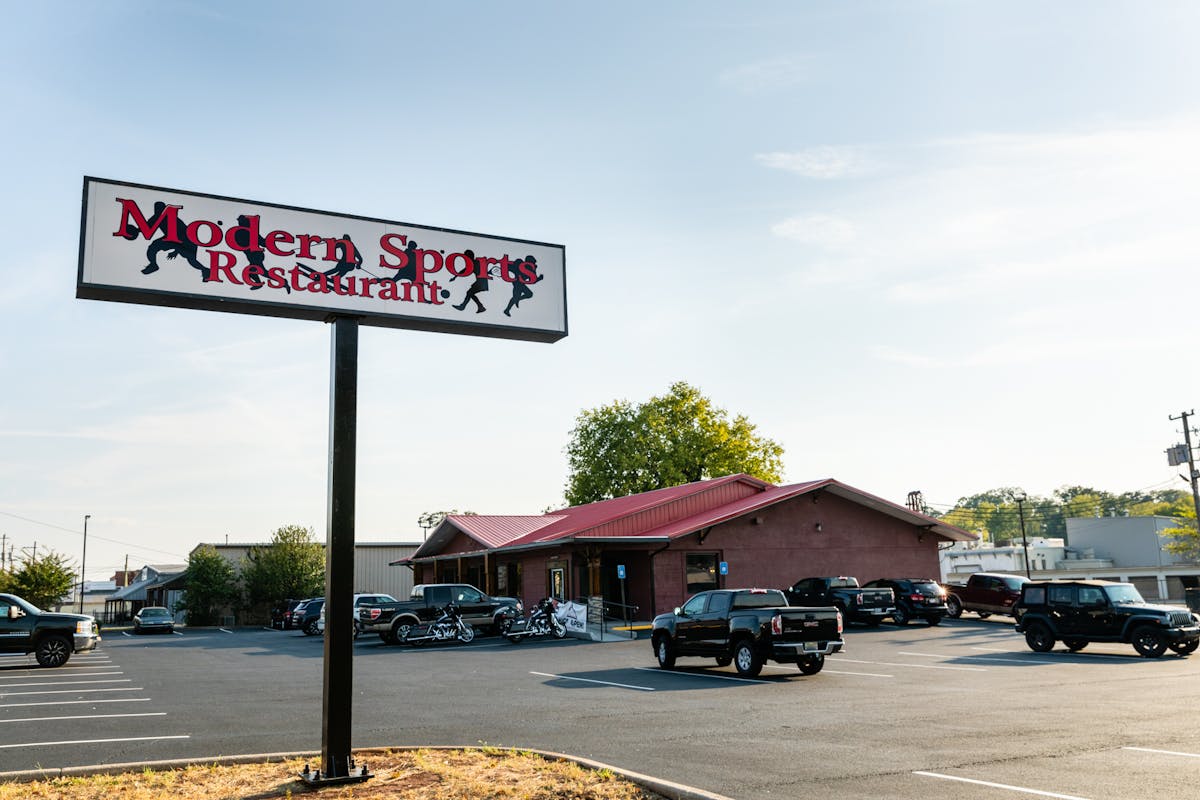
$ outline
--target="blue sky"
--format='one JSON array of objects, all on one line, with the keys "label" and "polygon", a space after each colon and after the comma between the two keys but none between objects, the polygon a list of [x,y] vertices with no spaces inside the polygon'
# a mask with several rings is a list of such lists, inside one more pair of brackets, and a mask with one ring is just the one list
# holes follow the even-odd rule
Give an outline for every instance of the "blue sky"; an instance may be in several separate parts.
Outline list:
[{"label": "blue sky", "polygon": [[1193,270],[1200,258],[1194,218],[1200,199],[1199,9],[1192,3],[1016,2],[417,4],[49,2],[10,7],[0,41],[0,97],[4,104],[0,324],[0,535],[79,557],[83,516],[89,513],[88,578],[103,578],[123,564],[182,562],[198,541],[258,541],[291,522],[325,533],[329,331],[324,324],[75,300],[81,178],[86,175],[566,245],[570,336],[552,345],[379,329],[364,329],[360,353],[357,537],[364,540],[419,540],[418,515],[433,509],[528,514],[562,503],[567,436],[579,411],[619,399],[642,401],[683,379],[784,446],[787,481],[833,477],[900,503],[915,488],[937,507],[991,487],[1014,484],[1040,495],[1068,483],[1117,491],[1184,486],[1161,452],[1180,438],[1172,416],[1200,401],[1194,372]]}]

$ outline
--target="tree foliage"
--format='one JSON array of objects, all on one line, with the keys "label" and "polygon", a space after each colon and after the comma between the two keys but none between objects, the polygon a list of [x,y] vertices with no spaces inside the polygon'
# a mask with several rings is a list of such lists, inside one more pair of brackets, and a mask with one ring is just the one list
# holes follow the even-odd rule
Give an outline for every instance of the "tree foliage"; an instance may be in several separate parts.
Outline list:
[{"label": "tree foliage", "polygon": [[1197,529],[1195,507],[1192,505],[1177,515],[1180,519],[1190,521],[1182,525],[1164,530],[1162,534],[1171,540],[1165,545],[1165,549],[1169,552],[1180,556],[1191,562],[1200,562],[1200,533]]},{"label": "tree foliage", "polygon": [[477,512],[469,511],[448,510],[450,511],[436,511],[424,512],[418,517],[417,524],[427,533],[438,526],[447,516],[456,515],[475,516]]},{"label": "tree foliage", "polygon": [[221,608],[237,604],[240,594],[235,568],[210,545],[203,545],[190,553],[186,574],[187,590],[177,610],[186,610],[188,625],[212,625],[218,623]]},{"label": "tree foliage", "polygon": [[571,506],[743,472],[768,482],[780,481],[782,446],[756,434],[756,427],[740,414],[733,418],[688,383],[676,382],[666,394],[637,405],[622,400],[580,413],[566,449],[570,470],[564,498]]},{"label": "tree foliage", "polygon": [[252,548],[247,556],[243,577],[248,601],[252,606],[264,603],[275,605],[287,599],[301,599],[324,594],[325,583],[325,555],[323,546],[315,541],[312,529],[290,524],[275,530],[269,545]]},{"label": "tree foliage", "polygon": [[[1071,517],[1134,516],[1166,516],[1173,517],[1194,516],[1190,493],[1173,489],[1115,494],[1090,487],[1068,485],[1055,490],[1050,497],[1027,495],[1018,487],[1000,487],[958,499],[954,508],[939,516],[946,522],[979,534],[985,539],[998,543],[1021,541],[1020,519],[1023,511],[1026,537],[1062,538],[1066,536],[1066,519]],[[1015,499],[1020,496],[1026,497],[1019,506]]]},{"label": "tree foliage", "polygon": [[59,605],[70,592],[75,583],[76,575],[72,565],[65,556],[50,550],[39,557],[27,557],[9,579],[10,591],[39,608],[49,608]]}]

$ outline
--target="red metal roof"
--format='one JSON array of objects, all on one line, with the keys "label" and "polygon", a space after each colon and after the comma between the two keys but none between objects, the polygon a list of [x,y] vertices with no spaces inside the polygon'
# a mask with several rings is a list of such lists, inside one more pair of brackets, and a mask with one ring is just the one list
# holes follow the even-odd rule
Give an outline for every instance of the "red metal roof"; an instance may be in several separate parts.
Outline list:
[{"label": "red metal roof", "polygon": [[949,540],[966,541],[978,538],[964,530],[828,478],[778,487],[744,474],[739,474],[558,510],[542,516],[508,516],[456,515],[448,517],[412,558],[434,557],[459,530],[493,550],[513,550],[530,549],[578,539],[664,541],[674,539],[810,492],[825,491],[931,531]]}]

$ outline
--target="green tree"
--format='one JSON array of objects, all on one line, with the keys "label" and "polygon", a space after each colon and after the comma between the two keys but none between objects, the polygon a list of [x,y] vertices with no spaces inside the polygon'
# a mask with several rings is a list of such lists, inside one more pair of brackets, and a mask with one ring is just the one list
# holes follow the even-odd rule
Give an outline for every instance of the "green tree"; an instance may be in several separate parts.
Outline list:
[{"label": "green tree", "polygon": [[237,604],[240,596],[236,573],[232,565],[218,554],[216,549],[210,545],[203,545],[190,553],[186,574],[187,590],[177,609],[186,610],[188,625],[212,625],[218,623],[221,608]]},{"label": "green tree", "polygon": [[325,555],[323,546],[315,541],[312,529],[290,524],[275,530],[269,545],[252,548],[247,555],[243,578],[250,606],[265,604],[276,605],[287,599],[300,599],[323,594],[325,585]]},{"label": "green tree", "polygon": [[780,481],[782,446],[756,434],[756,427],[740,414],[730,420],[727,413],[685,382],[676,382],[666,394],[637,405],[622,400],[579,414],[566,451],[570,468],[564,499],[572,506],[743,472],[771,483]]},{"label": "green tree", "polygon": [[417,522],[419,527],[421,527],[427,536],[428,532],[438,526],[447,516],[454,515],[461,515],[472,516],[477,515],[476,512],[468,511],[448,510],[450,511],[442,511],[424,512],[418,518]]},{"label": "green tree", "polygon": [[27,558],[16,572],[12,574],[11,583],[12,592],[39,608],[49,608],[60,604],[75,584],[76,574],[70,563],[66,557],[51,550],[38,557]]},{"label": "green tree", "polygon": [[1196,526],[1196,516],[1194,506],[1183,509],[1179,515],[1180,521],[1188,520],[1178,527],[1163,530],[1163,535],[1171,539],[1166,545],[1165,549],[1169,552],[1179,555],[1191,562],[1200,562],[1200,534]]}]

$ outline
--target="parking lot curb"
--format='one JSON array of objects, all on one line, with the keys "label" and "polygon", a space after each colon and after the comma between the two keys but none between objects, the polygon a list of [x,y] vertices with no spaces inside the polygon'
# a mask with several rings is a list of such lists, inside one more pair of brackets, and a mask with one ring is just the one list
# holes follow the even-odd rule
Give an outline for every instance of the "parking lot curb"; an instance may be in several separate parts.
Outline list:
[{"label": "parking lot curb", "polygon": [[[6,772],[0,772],[0,782],[25,782],[66,777],[84,777],[98,775],[112,775],[146,770],[163,771],[194,766],[218,766],[281,762],[294,759],[321,759],[320,751],[223,756],[86,766],[51,768]],[[566,754],[529,748],[487,746],[488,750],[516,753],[532,753],[548,760],[569,761],[591,770],[607,770],[629,781],[672,800],[733,800],[733,798],[635,772],[594,760]],[[353,751],[360,762],[381,751],[403,752],[421,750],[480,750],[485,749],[477,746],[416,746],[374,747]]]}]

